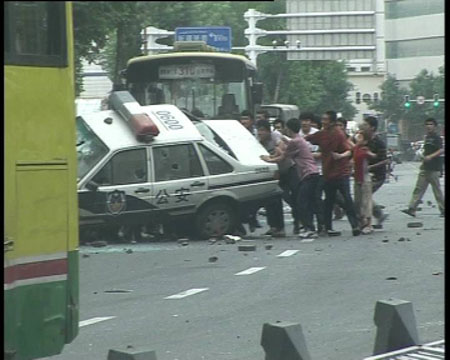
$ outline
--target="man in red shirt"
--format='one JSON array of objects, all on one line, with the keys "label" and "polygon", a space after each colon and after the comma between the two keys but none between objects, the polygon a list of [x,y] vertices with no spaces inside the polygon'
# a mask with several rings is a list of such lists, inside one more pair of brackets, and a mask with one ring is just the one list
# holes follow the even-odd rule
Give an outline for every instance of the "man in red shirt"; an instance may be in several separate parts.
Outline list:
[{"label": "man in red shirt", "polygon": [[337,191],[341,193],[344,199],[345,208],[346,214],[352,228],[352,232],[355,237],[361,233],[359,227],[353,201],[350,192],[350,180],[351,170],[349,153],[350,147],[343,131],[335,127],[337,116],[335,111],[326,111],[322,117],[322,130],[304,137],[306,140],[313,144],[319,145],[322,153],[322,169],[324,180],[324,190],[325,194],[324,209],[324,222],[328,235],[338,235],[339,233],[332,230],[332,213]]}]

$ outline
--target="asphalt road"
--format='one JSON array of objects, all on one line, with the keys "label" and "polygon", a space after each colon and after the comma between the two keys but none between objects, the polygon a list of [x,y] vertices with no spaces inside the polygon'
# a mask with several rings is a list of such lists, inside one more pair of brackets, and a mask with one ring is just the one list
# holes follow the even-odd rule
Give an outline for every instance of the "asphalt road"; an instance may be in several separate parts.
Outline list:
[{"label": "asphalt road", "polygon": [[[442,339],[444,335],[444,219],[440,217],[430,188],[425,195],[421,210],[415,220],[400,212],[408,203],[415,181],[419,163],[398,164],[395,170],[398,180],[385,184],[375,195],[375,199],[386,206],[389,216],[382,229],[370,235],[353,237],[346,218],[335,222],[334,228],[343,232],[339,237],[319,238],[311,242],[304,242],[292,235],[292,223],[288,222],[288,238],[271,239],[255,233],[256,252],[239,252],[236,245],[223,242],[191,241],[186,247],[174,242],[107,246],[102,248],[80,247],[80,332],[72,344],[66,346],[62,354],[48,359],[75,360],[107,359],[108,349],[128,346],[156,350],[157,360],[249,360],[264,359],[264,351],[260,344],[263,324],[267,322],[286,321],[300,323],[312,359],[331,360],[357,360],[372,354],[376,332],[373,316],[376,300],[399,299],[412,301],[420,340],[424,343]],[[407,222],[423,221],[423,228],[407,228]],[[289,256],[279,257],[285,250],[299,250]],[[265,247],[268,243],[274,246],[269,251]],[[210,262],[210,257],[217,258],[215,262]]]}]

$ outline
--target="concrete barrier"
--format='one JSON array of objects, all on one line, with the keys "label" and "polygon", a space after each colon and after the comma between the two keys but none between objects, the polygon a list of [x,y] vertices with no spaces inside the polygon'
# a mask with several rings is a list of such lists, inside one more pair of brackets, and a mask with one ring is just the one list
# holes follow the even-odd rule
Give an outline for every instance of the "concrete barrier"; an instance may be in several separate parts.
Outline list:
[{"label": "concrete barrier", "polygon": [[377,330],[373,354],[376,355],[397,350],[419,344],[419,339],[412,303],[407,301],[395,299],[377,301],[375,308],[374,319]]},{"label": "concrete barrier", "polygon": [[275,323],[264,323],[262,333],[261,344],[266,354],[265,360],[312,360],[307,349],[305,339],[302,330],[301,325],[297,323],[285,322],[279,322]]},{"label": "concrete barrier", "polygon": [[149,349],[134,347],[129,345],[126,348],[112,349],[109,350],[107,360],[157,360],[155,351]]}]

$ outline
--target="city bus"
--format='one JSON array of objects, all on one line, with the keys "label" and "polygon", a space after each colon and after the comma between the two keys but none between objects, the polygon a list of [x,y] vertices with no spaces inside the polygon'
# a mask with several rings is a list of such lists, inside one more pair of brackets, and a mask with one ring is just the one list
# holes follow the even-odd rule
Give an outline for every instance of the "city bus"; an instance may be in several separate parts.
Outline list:
[{"label": "city bus", "polygon": [[68,2],[32,1],[14,2],[4,2],[4,106],[4,150],[4,226],[4,359],[24,360],[40,358],[60,353],[65,345],[73,340],[78,332],[79,288],[77,173],[72,14],[72,4]]},{"label": "city bus", "polygon": [[254,114],[262,101],[262,83],[257,82],[256,66],[246,57],[234,54],[215,52],[208,46],[201,42],[174,42],[174,52],[143,56],[130,59],[124,72],[127,88],[141,105],[168,104],[173,104],[201,119],[238,119],[242,111],[247,110]]}]

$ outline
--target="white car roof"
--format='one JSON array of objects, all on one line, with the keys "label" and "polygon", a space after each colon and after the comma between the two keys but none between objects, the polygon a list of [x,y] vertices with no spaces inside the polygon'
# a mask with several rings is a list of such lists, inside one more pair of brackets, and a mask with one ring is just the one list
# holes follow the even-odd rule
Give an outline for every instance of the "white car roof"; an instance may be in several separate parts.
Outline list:
[{"label": "white car roof", "polygon": [[[203,138],[195,126],[187,116],[180,110],[176,106],[167,104],[155,105],[144,106],[140,108],[145,113],[149,116],[158,128],[160,132],[151,142],[152,145],[169,143],[182,140],[188,141],[197,140],[203,140]],[[131,127],[128,123],[117,111],[109,110],[81,115],[88,125],[112,151],[126,147],[141,145],[146,143],[137,140]],[[112,119],[111,125],[104,121],[108,117]],[[166,119],[171,119],[168,123]]]}]

